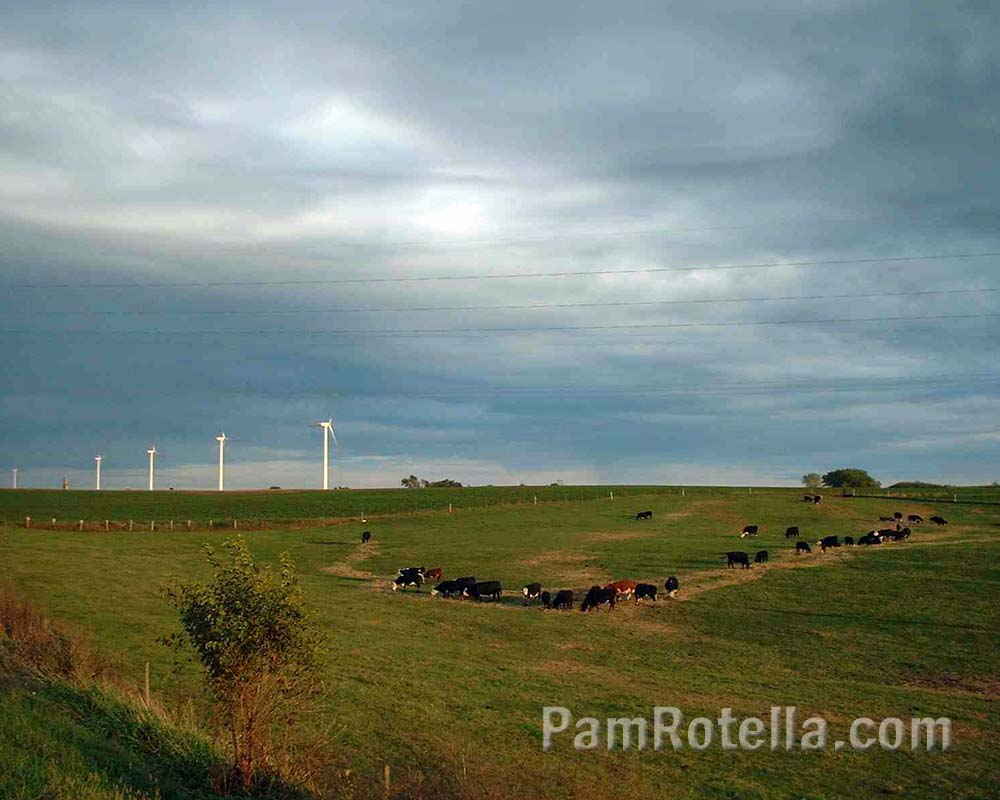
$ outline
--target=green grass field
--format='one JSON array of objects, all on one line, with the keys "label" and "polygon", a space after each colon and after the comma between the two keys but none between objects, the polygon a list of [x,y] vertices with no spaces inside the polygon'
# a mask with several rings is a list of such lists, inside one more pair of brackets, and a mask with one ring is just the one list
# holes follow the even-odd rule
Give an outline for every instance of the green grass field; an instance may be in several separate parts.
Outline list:
[{"label": "green grass field", "polygon": [[[27,515],[94,519],[149,515],[167,518],[226,516],[265,519],[354,516],[364,504],[374,541],[362,548],[359,523],[254,531],[246,536],[257,558],[270,562],[289,550],[326,634],[324,708],[302,724],[301,738],[324,748],[330,768],[351,768],[361,796],[380,781],[388,763],[397,796],[604,798],[687,797],[695,798],[996,797],[995,765],[1000,757],[1000,506],[926,504],[827,496],[819,508],[802,504],[799,490],[617,489],[613,502],[606,487],[527,487],[423,492],[189,494],[171,493],[4,492],[1,514],[11,520]],[[120,653],[124,671],[137,680],[150,661],[154,694],[169,708],[196,695],[196,674],[190,666],[177,670],[157,638],[175,630],[176,621],[158,591],[170,574],[206,575],[202,544],[222,542],[226,532],[82,533],[6,527],[0,535],[3,580],[58,618],[90,630],[105,652]],[[547,705],[567,706],[576,716],[650,716],[655,705],[678,706],[687,716],[717,716],[721,708],[766,718],[771,705],[792,705],[830,721],[834,738],[846,738],[847,724],[856,717],[951,717],[956,729],[951,753],[825,752],[574,752],[570,736],[558,738],[553,753],[541,751],[541,709]],[[517,590],[528,581],[575,590],[619,578],[647,579],[661,586],[669,573],[682,580],[679,598],[588,615],[523,608]],[[824,534],[859,535],[895,510],[948,517],[948,528],[920,526],[909,543],[794,557],[782,533],[797,524],[812,543]],[[499,579],[509,591],[502,603],[477,605],[387,589],[397,566],[444,566],[447,575]],[[725,570],[723,551],[769,549],[772,563],[748,571]],[[760,539],[740,541],[736,534],[745,522],[761,525]],[[28,771],[15,797],[41,796]],[[25,698],[8,696],[3,714],[18,717]],[[655,511],[652,522],[636,522],[631,515],[644,507]],[[456,510],[393,514],[451,503]],[[79,742],[74,758],[87,759],[86,742]]]}]

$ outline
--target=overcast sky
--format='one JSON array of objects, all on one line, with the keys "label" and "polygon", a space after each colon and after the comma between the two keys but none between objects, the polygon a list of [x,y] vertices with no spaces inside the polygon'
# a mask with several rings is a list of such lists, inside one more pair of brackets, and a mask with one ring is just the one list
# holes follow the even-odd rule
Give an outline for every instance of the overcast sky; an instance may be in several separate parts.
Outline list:
[{"label": "overcast sky", "polygon": [[394,486],[407,473],[474,483],[548,482],[794,484],[805,471],[860,465],[879,478],[982,482],[1000,479],[1000,256],[1000,194],[1000,5],[994,2],[547,3],[330,3],[4,3],[0,37],[0,468],[19,467],[21,486],[92,485],[93,455],[103,454],[105,487],[144,486],[145,449],[156,444],[159,486],[213,487],[218,434],[226,431],[229,486],[317,486],[321,480],[320,420],[332,416],[341,438],[337,480],[349,486]]}]

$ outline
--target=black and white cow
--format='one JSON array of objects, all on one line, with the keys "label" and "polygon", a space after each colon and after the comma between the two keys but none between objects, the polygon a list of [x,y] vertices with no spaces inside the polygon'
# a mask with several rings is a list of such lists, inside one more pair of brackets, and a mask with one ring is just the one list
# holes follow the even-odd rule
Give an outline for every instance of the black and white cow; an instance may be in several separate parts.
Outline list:
[{"label": "black and white cow", "polygon": [[924,522],[924,518],[920,515],[916,514],[909,514],[907,520],[907,522],[911,524],[921,524]]},{"label": "black and white cow", "polygon": [[369,542],[371,539],[371,533],[368,531],[364,531],[361,537],[361,541],[363,544]]},{"label": "black and white cow", "polygon": [[758,525],[748,525],[743,528],[739,538],[745,538],[751,536],[757,536],[759,531]]},{"label": "black and white cow", "polygon": [[643,583],[637,583],[635,590],[635,600],[637,604],[643,599],[648,599],[654,602],[657,600],[657,588],[655,585]]},{"label": "black and white cow", "polygon": [[424,580],[422,569],[413,568],[401,571],[399,575],[394,579],[392,587],[393,591],[404,590],[411,586],[415,586],[419,592]]},{"label": "black and white cow", "polygon": [[677,592],[679,589],[679,582],[676,576],[669,576],[665,583],[665,589],[667,593],[671,598],[675,597]]},{"label": "black and white cow", "polygon": [[942,517],[938,515],[929,517],[929,521],[936,525],[943,526],[948,524],[947,520]]},{"label": "black and white cow", "polygon": [[796,555],[804,553],[811,553],[811,549],[809,543],[802,541],[797,541],[796,544]]},{"label": "black and white cow", "polygon": [[654,513],[650,510],[639,511],[635,516],[635,520],[645,520],[652,519]]},{"label": "black and white cow", "polygon": [[540,583],[532,583],[523,587],[522,592],[524,599],[524,604],[526,605],[539,598],[542,591]]}]

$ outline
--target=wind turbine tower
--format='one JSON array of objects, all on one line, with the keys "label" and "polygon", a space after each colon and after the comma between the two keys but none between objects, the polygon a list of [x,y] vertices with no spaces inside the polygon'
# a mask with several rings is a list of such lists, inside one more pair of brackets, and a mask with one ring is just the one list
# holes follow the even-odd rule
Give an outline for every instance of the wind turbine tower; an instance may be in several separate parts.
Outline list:
[{"label": "wind turbine tower", "polygon": [[154,491],[154,460],[157,453],[155,445],[146,451],[149,457],[148,478],[148,491]]},{"label": "wind turbine tower", "polygon": [[329,441],[332,439],[337,450],[339,451],[340,447],[331,418],[316,424],[321,428],[323,432],[323,490],[329,490]]},{"label": "wind turbine tower", "polygon": [[102,457],[99,453],[95,458],[95,468],[96,472],[95,479],[95,488],[97,491],[101,490],[101,469]]},{"label": "wind turbine tower", "polygon": [[219,464],[218,485],[218,489],[220,492],[224,491],[224,450],[227,438],[224,432],[215,438],[219,443]]},{"label": "wind turbine tower", "polygon": [[12,478],[12,488],[17,489],[18,468],[11,468]]}]

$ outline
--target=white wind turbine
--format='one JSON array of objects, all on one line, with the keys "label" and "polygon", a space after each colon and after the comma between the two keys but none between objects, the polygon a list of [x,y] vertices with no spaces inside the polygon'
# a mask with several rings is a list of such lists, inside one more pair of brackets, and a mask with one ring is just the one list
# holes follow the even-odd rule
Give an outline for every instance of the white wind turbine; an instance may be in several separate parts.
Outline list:
[{"label": "white wind turbine", "polygon": [[323,431],[323,490],[329,490],[329,442],[332,438],[336,449],[339,452],[340,447],[332,421],[332,418],[318,423],[313,427],[320,427]]},{"label": "white wind turbine", "polygon": [[154,491],[154,460],[157,453],[155,445],[146,451],[149,457],[148,478],[148,491]]},{"label": "white wind turbine", "polygon": [[223,432],[215,438],[219,443],[219,467],[218,488],[219,492],[224,491],[224,451],[227,440],[226,434]]},{"label": "white wind turbine", "polygon": [[102,456],[99,454],[95,456],[95,469],[96,473],[95,478],[95,488],[98,492],[101,488],[101,472]]}]

